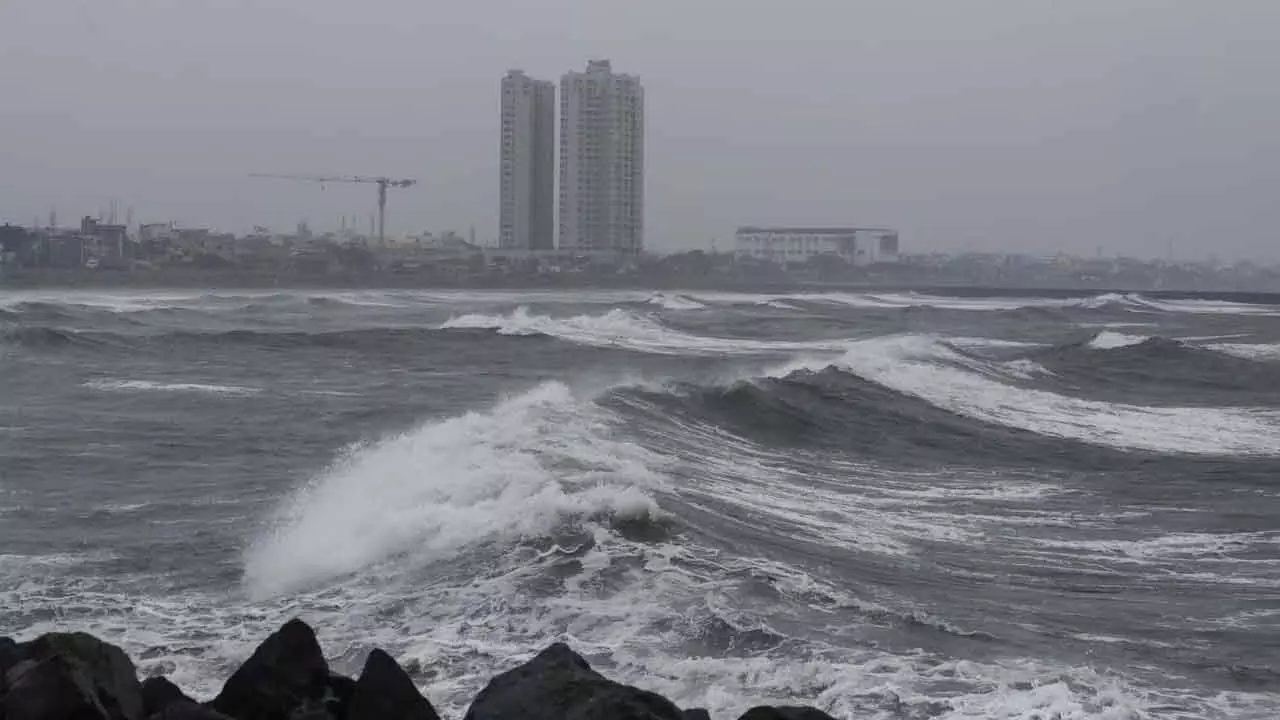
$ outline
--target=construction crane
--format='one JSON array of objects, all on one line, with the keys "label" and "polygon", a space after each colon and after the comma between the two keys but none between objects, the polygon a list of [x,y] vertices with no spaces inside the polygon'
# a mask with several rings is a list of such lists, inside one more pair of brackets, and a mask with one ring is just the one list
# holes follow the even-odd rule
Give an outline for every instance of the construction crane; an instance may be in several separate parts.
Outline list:
[{"label": "construction crane", "polygon": [[371,183],[377,185],[378,225],[378,235],[379,245],[383,245],[385,241],[385,213],[388,187],[407,188],[417,183],[416,179],[394,179],[386,177],[347,176],[303,175],[252,173],[252,177],[287,179],[323,183],[332,182],[355,183]]}]

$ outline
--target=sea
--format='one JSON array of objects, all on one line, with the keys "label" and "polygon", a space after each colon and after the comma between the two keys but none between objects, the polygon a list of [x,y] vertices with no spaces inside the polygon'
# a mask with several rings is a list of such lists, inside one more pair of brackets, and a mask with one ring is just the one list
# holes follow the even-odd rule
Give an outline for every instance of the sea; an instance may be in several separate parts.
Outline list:
[{"label": "sea", "polygon": [[54,630],[88,630],[127,649],[144,675],[164,674],[205,700],[263,638],[293,616],[311,623],[337,670],[355,673],[373,646],[393,653],[445,717],[459,717],[484,683],[555,641],[566,641],[603,673],[729,720],[754,704],[811,704],[839,718],[1068,720],[1280,717],[1280,304],[1113,294],[758,293],[615,291],[122,291],[0,291],[0,634],[26,638]]}]

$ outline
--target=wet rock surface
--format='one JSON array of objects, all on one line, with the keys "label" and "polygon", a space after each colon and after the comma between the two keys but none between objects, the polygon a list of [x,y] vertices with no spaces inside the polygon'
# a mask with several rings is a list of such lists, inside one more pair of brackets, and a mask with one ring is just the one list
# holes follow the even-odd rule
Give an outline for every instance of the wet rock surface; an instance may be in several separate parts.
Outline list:
[{"label": "wet rock surface", "polygon": [[[0,720],[440,720],[440,716],[399,662],[378,648],[369,653],[358,679],[332,673],[313,629],[301,620],[291,620],[264,640],[253,653],[226,681],[218,695],[208,703],[197,703],[166,677],[152,677],[140,682],[134,665],[124,650],[84,633],[51,633],[25,643],[0,637]],[[588,661],[564,644],[556,642],[525,663],[493,678],[473,701],[463,720],[712,720],[705,709],[682,709],[658,694],[610,680],[590,667]],[[830,720],[827,714],[808,707],[756,707],[739,720]]]}]

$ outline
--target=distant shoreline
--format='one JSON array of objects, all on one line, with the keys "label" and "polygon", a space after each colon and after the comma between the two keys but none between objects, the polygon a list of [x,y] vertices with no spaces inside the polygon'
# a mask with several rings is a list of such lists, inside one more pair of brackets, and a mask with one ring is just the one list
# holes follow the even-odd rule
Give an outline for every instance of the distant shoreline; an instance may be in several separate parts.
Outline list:
[{"label": "distant shoreline", "polygon": [[1261,304],[1280,304],[1280,292],[1206,288],[1192,289],[1018,284],[984,284],[959,280],[948,282],[934,279],[915,281],[817,281],[796,279],[765,281],[707,276],[696,276],[600,275],[583,276],[565,275],[507,278],[492,276],[479,279],[450,282],[418,275],[387,273],[344,273],[329,275],[311,275],[212,270],[117,271],[103,270],[24,270],[0,272],[0,290],[271,290],[608,290],[717,291],[772,293],[788,292],[889,291],[959,296],[1048,297],[1061,298],[1131,293],[1174,299],[1212,299]]}]

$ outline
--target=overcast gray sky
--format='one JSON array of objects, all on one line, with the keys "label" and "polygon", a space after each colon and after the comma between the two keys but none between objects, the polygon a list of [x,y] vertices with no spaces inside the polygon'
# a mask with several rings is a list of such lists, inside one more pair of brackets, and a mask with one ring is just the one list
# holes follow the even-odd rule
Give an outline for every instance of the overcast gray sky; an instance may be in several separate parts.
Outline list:
[{"label": "overcast gray sky", "polygon": [[287,229],[306,216],[316,228],[336,227],[343,213],[365,217],[373,208],[373,188],[250,179],[249,172],[325,172],[414,176],[421,185],[392,193],[388,230],[455,229],[491,238],[496,228],[498,81],[509,67],[551,80],[597,56],[643,78],[647,104],[647,244],[661,250],[729,243],[738,224],[881,224],[899,227],[905,250],[1068,250],[1162,256],[1171,240],[1179,257],[1280,257],[1280,1],[1274,0],[538,0],[0,0],[0,217],[24,224],[56,207],[64,221],[105,208],[113,197],[144,221],[170,220],[243,231],[256,222]]}]

